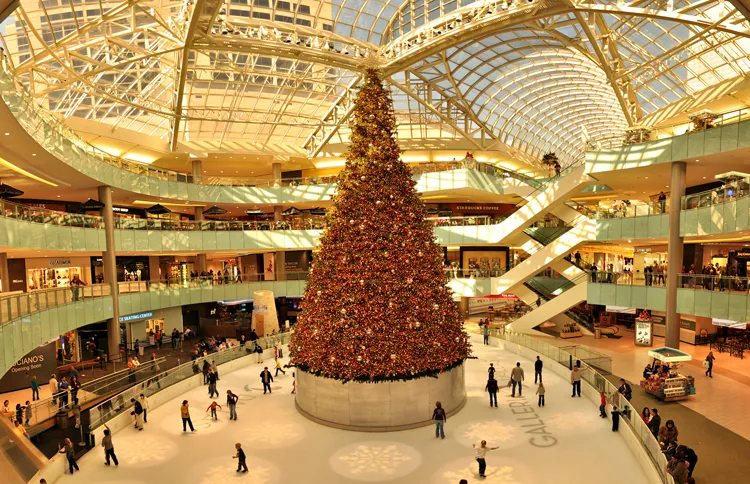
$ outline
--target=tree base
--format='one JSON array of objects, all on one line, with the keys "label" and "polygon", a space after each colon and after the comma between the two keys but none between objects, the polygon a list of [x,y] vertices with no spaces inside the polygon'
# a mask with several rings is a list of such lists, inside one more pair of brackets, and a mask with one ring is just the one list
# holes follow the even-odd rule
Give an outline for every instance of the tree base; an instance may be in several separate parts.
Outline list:
[{"label": "tree base", "polygon": [[339,380],[314,375],[297,369],[296,378],[297,389],[296,398],[296,407],[302,415],[320,424],[339,429],[358,431],[379,432],[406,430],[430,425],[434,423],[431,419],[436,401],[440,401],[448,416],[458,413],[466,402],[464,368],[462,364],[440,374],[436,378],[426,377],[405,381],[392,381],[376,383],[368,383],[352,381],[343,383]]}]

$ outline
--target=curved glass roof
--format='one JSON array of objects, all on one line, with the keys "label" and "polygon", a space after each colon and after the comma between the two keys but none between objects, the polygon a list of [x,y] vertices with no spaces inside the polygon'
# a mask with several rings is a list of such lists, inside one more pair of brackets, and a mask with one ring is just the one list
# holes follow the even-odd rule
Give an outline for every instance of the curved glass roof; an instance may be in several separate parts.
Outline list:
[{"label": "curved glass roof", "polygon": [[713,0],[604,1],[598,0],[332,0],[124,0],[21,0],[21,7],[2,25],[0,40],[17,75],[47,108],[66,117],[78,117],[130,129],[169,142],[173,150],[268,152],[280,155],[318,155],[331,143],[346,142],[352,85],[356,87],[365,57],[377,52],[392,92],[400,124],[399,137],[413,145],[429,139],[455,142],[470,149],[505,148],[534,160],[553,150],[568,164],[581,158],[586,142],[621,135],[630,126],[638,126],[641,119],[687,97],[709,92],[723,81],[746,76],[750,70],[750,23],[728,2]]}]

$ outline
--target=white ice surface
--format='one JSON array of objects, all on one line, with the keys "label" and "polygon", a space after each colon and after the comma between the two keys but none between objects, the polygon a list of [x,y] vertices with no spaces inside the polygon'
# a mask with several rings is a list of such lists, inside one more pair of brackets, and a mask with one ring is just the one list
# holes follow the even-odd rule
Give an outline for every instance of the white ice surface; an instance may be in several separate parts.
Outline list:
[{"label": "white ice surface", "polygon": [[[105,467],[102,449],[91,450],[79,463],[81,471],[73,476],[66,475],[56,482],[110,484],[175,483],[215,484],[338,483],[368,482],[457,484],[463,477],[471,483],[502,484],[568,483],[585,484],[638,484],[646,482],[646,477],[623,440],[611,430],[611,421],[599,418],[598,407],[585,398],[571,398],[569,382],[545,371],[546,407],[537,408],[533,384],[533,362],[521,360],[527,379],[523,399],[510,397],[510,389],[502,388],[498,399],[499,409],[490,408],[484,390],[489,362],[494,362],[499,382],[507,382],[507,375],[518,357],[499,348],[482,345],[478,337],[472,336],[475,359],[468,360],[466,368],[468,402],[462,411],[447,420],[445,441],[434,437],[434,427],[391,433],[361,433],[331,429],[306,420],[294,408],[291,370],[274,381],[272,395],[263,395],[259,377],[261,366],[253,365],[221,377],[218,386],[221,396],[216,402],[224,406],[226,389],[230,389],[240,396],[237,421],[229,421],[226,406],[219,412],[219,421],[213,421],[203,412],[210,402],[206,387],[195,389],[148,414],[149,422],[141,433],[129,428],[115,434],[113,440],[120,467]],[[471,445],[482,439],[499,449],[487,454],[487,478],[480,481]],[[180,405],[183,399],[190,400],[192,419],[198,431],[194,434],[181,432]],[[237,475],[234,445],[241,442],[247,455],[250,472]],[[508,404],[526,399],[534,412],[515,415]],[[548,447],[537,447],[531,443],[535,436],[539,444],[556,443]]]}]

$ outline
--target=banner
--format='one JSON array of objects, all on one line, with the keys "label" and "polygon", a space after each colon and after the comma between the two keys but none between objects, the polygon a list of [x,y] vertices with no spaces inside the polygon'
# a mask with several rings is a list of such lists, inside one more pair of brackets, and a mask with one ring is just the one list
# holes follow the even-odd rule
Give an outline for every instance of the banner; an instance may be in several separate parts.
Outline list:
[{"label": "banner", "polygon": [[275,263],[276,265],[275,257],[275,253],[263,253],[264,267],[264,280],[271,281],[275,280],[275,269],[276,271]]},{"label": "banner", "polygon": [[497,309],[518,299],[516,295],[512,294],[503,294],[499,295],[493,295],[481,297],[469,297],[469,313],[473,314],[488,312],[490,305]]},{"label": "banner", "polygon": [[742,330],[746,329],[746,322],[738,322],[736,321],[712,318],[712,324],[718,326],[725,326],[729,328],[738,329],[742,329]]},{"label": "banner", "polygon": [[635,315],[636,313],[636,308],[623,307],[617,306],[611,306],[607,305],[605,309],[606,312],[612,313],[616,313],[631,314]]},{"label": "banner", "polygon": [[56,343],[52,342],[40,346],[25,356],[8,369],[7,373],[0,380],[0,393],[4,393],[27,388],[30,388],[31,377],[35,374],[40,386],[48,383],[50,375],[56,372]]}]

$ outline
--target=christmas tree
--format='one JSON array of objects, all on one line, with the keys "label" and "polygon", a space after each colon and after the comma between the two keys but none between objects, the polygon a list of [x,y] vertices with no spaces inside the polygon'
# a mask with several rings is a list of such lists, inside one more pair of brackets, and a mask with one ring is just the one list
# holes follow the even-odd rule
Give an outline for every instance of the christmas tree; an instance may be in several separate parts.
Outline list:
[{"label": "christmas tree", "polygon": [[328,212],[327,227],[314,254],[304,299],[304,309],[296,325],[290,345],[291,362],[304,371],[341,380],[374,381],[407,379],[434,375],[463,363],[470,351],[468,337],[463,330],[463,320],[447,285],[447,277],[442,265],[442,250],[435,241],[432,224],[425,220],[426,210],[416,191],[411,171],[400,159],[392,102],[375,69],[368,69],[356,100],[351,122],[351,146],[339,178],[333,209]]}]

